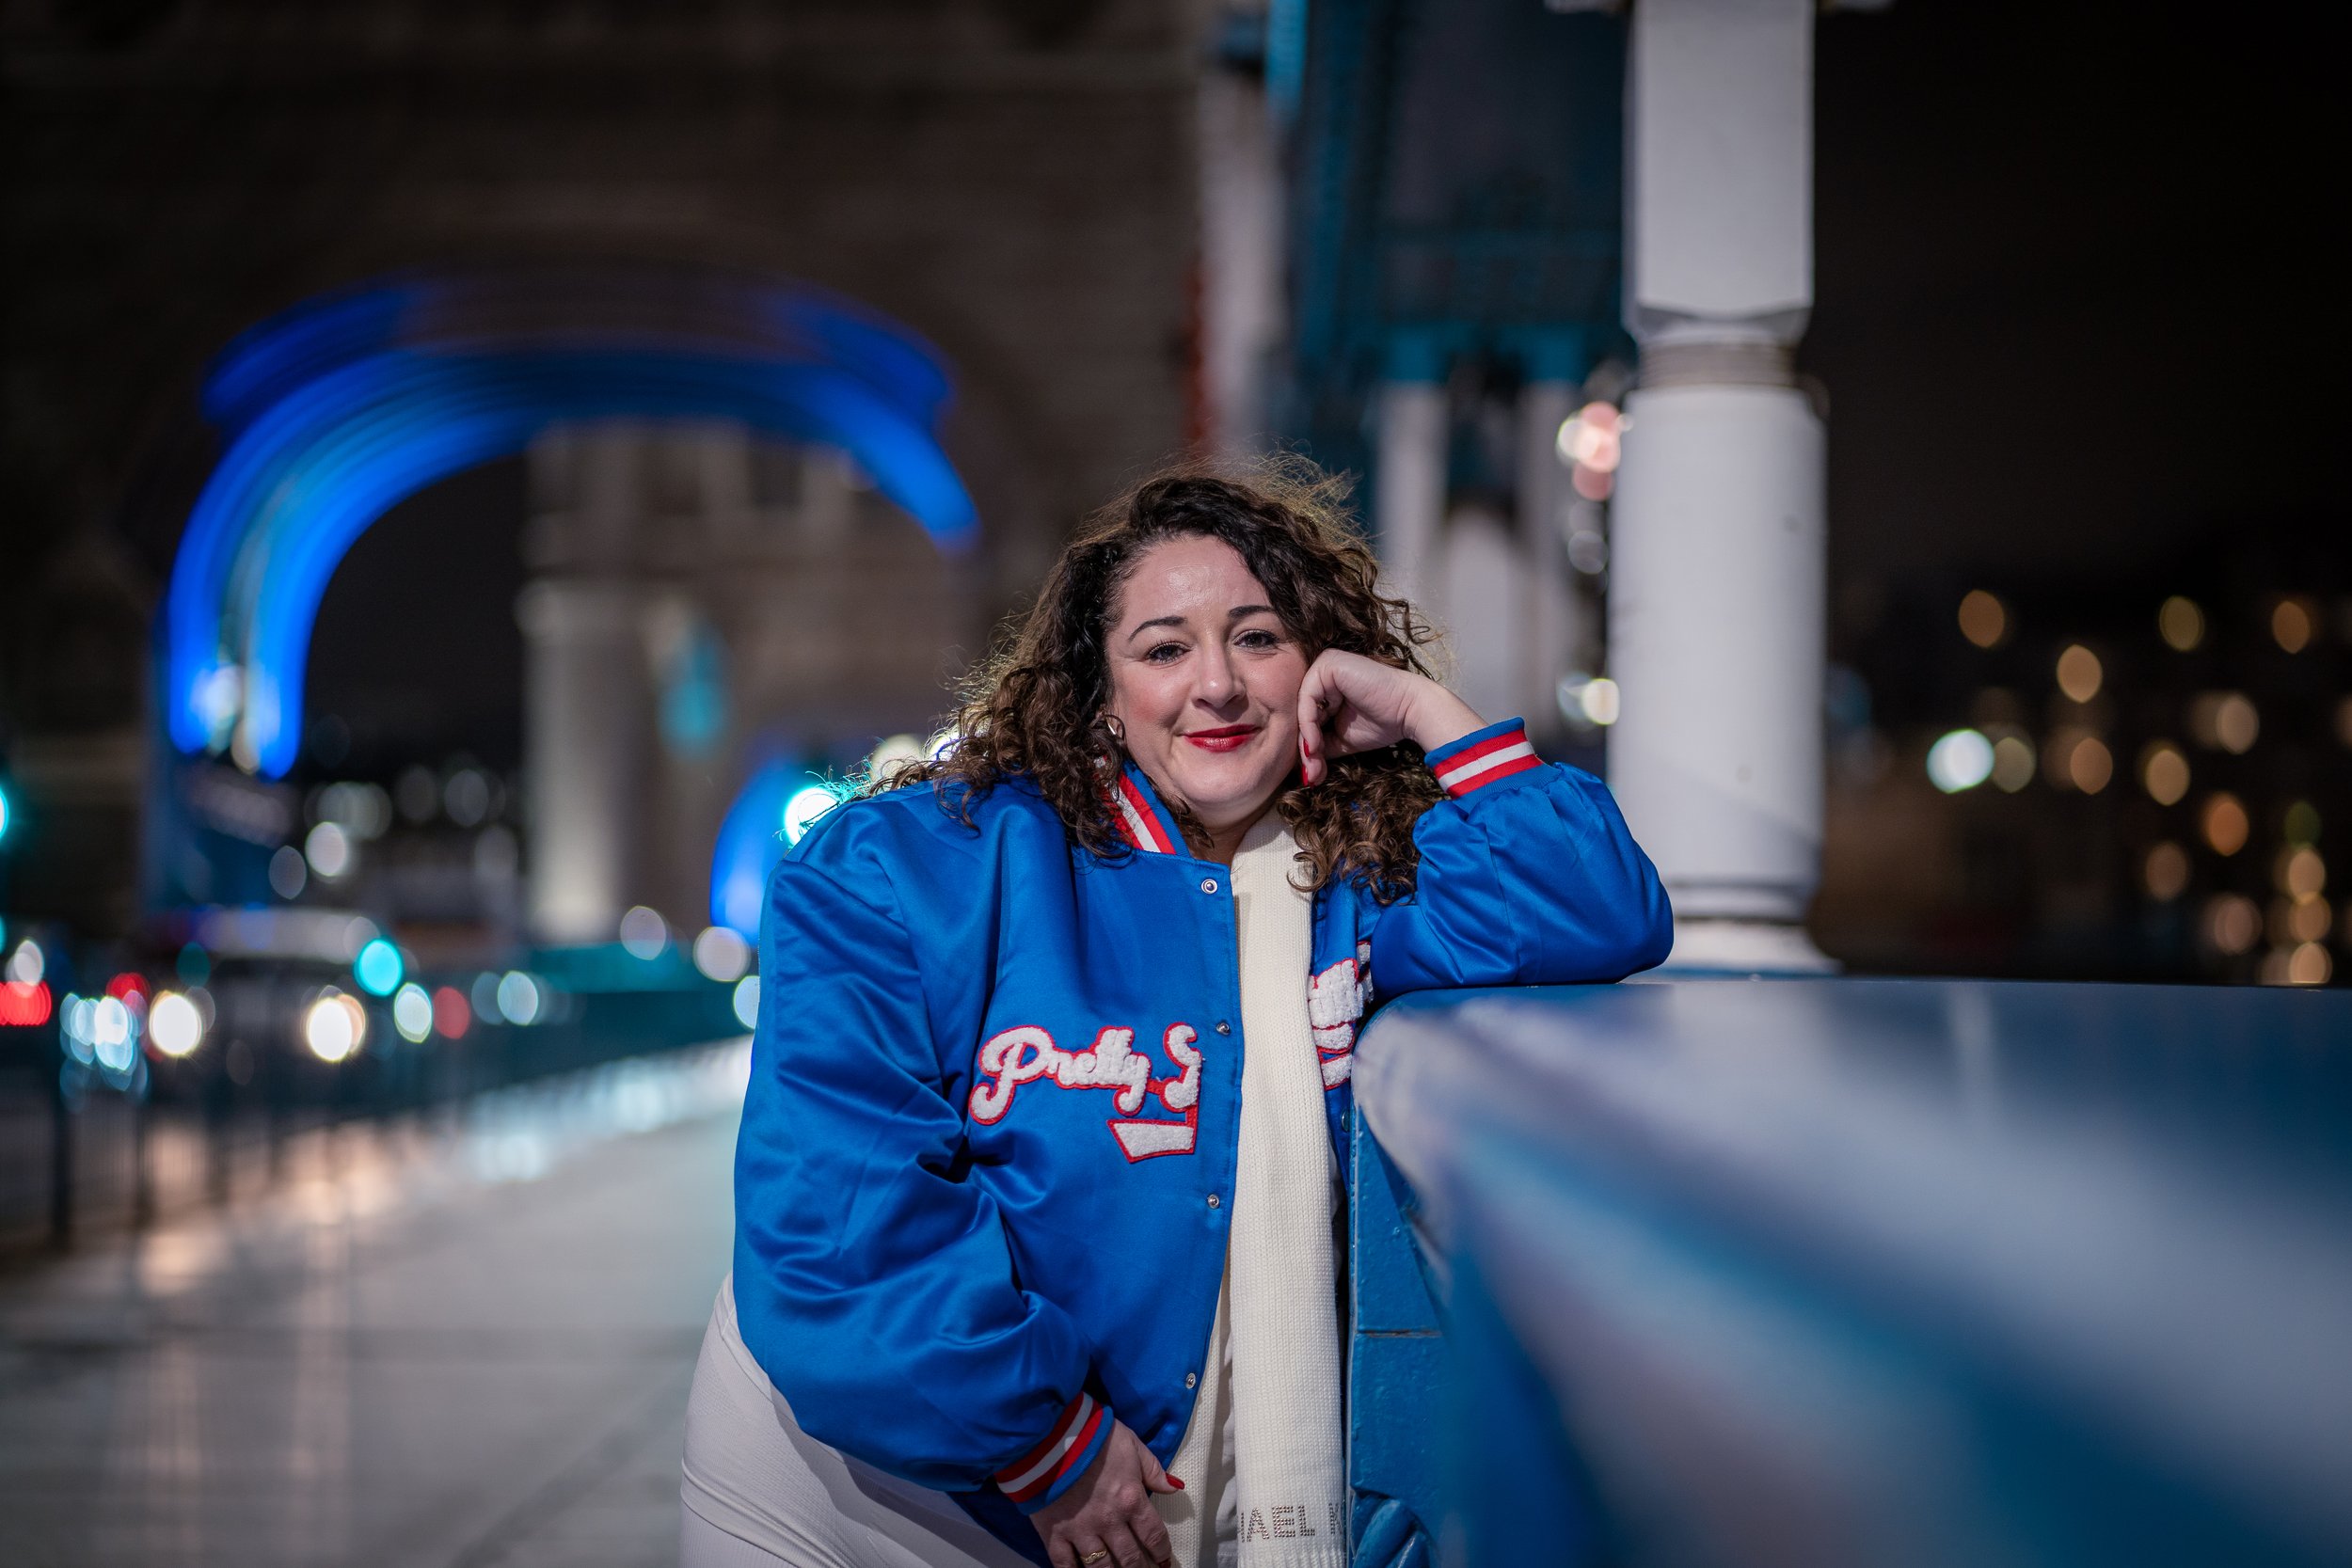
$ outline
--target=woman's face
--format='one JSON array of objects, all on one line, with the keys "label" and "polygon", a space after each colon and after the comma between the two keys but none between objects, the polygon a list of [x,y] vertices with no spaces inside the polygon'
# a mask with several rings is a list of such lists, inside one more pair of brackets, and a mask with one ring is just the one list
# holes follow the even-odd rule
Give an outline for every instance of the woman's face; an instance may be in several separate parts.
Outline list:
[{"label": "woman's face", "polygon": [[1187,807],[1228,852],[1273,798],[1299,759],[1296,703],[1309,657],[1274,612],[1265,591],[1232,546],[1212,537],[1182,536],[1152,546],[1139,559],[1113,604],[1106,646],[1111,691],[1108,712],[1123,726],[1125,747],[1165,799]]}]

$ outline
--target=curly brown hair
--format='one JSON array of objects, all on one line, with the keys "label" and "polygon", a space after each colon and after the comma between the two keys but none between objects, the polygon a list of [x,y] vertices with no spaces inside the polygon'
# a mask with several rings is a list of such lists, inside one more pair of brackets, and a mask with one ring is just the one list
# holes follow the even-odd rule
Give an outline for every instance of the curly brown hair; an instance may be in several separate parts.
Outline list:
[{"label": "curly brown hair", "polygon": [[[1406,600],[1380,593],[1376,560],[1351,518],[1347,482],[1284,453],[1237,469],[1191,461],[1157,472],[1091,516],[1067,544],[1029,610],[1009,622],[996,652],[966,680],[951,727],[959,738],[944,755],[866,781],[864,794],[927,782],[969,823],[972,800],[1016,775],[1034,782],[1079,846],[1108,859],[1130,852],[1104,787],[1105,769],[1120,765],[1120,747],[1100,718],[1111,695],[1104,642],[1118,593],[1150,546],[1180,535],[1220,538],[1241,556],[1309,659],[1333,647],[1426,675],[1422,652],[1438,635]],[[1413,825],[1442,795],[1417,745],[1402,744],[1330,760],[1327,780],[1308,789],[1293,771],[1272,805],[1299,843],[1310,892],[1344,879],[1360,882],[1384,903],[1410,893],[1418,871]],[[1170,803],[1180,828],[1197,854],[1209,843],[1202,826]]]}]

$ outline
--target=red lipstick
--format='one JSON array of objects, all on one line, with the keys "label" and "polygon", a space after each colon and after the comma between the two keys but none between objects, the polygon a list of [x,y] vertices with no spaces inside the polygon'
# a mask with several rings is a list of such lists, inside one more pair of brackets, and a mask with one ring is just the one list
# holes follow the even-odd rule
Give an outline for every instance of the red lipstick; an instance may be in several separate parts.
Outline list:
[{"label": "red lipstick", "polygon": [[1233,725],[1187,733],[1181,737],[1205,751],[1221,753],[1236,751],[1260,733],[1262,725]]}]

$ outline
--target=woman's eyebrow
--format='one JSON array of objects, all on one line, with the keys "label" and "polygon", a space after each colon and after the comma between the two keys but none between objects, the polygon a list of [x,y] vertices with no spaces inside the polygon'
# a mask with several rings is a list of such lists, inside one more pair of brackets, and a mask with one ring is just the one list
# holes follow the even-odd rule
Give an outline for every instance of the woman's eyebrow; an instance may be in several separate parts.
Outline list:
[{"label": "woman's eyebrow", "polygon": [[[1126,640],[1131,641],[1136,636],[1150,628],[1165,626],[1182,628],[1188,623],[1183,615],[1171,614],[1147,620],[1131,628]],[[1258,613],[1273,613],[1273,607],[1264,603],[1232,607],[1228,613],[1229,622]]]}]

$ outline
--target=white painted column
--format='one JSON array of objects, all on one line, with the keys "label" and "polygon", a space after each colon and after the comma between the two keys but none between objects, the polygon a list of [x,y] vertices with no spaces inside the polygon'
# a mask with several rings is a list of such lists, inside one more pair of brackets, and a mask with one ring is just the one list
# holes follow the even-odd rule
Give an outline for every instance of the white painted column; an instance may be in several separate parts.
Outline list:
[{"label": "white painted column", "polygon": [[1384,383],[1377,393],[1375,518],[1375,542],[1390,592],[1406,597],[1441,620],[1445,609],[1429,596],[1439,591],[1438,553],[1447,492],[1449,415],[1445,387],[1438,381],[1394,380]]},{"label": "white painted column", "polygon": [[612,941],[628,899],[634,848],[641,834],[642,774],[647,763],[649,698],[637,595],[624,584],[545,578],[525,587],[516,608],[525,641],[525,768],[529,796],[529,923],[535,937],[553,942]]},{"label": "white painted column", "polygon": [[1609,663],[1624,706],[1610,737],[1610,780],[1634,831],[1658,864],[1677,908],[1675,967],[1792,970],[1825,967],[1800,925],[1820,876],[1824,605],[1823,427],[1790,367],[1811,302],[1811,101],[1813,0],[1645,0],[1632,10],[1629,66],[1626,320],[1643,350],[1613,515]]},{"label": "white painted column", "polygon": [[1526,556],[1502,515],[1486,501],[1470,501],[1454,508],[1447,521],[1438,558],[1442,564],[1431,610],[1441,615],[1447,632],[1448,685],[1475,711],[1494,719],[1527,713],[1525,678],[1530,577]]}]

